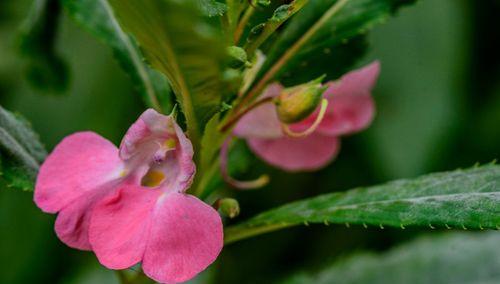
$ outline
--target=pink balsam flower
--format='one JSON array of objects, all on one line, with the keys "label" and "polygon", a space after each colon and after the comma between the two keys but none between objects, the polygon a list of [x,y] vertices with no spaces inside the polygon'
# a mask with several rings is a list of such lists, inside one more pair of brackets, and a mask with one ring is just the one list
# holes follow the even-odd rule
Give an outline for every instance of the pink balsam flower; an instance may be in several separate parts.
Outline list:
[{"label": "pink balsam flower", "polygon": [[[327,83],[328,88],[323,95],[329,102],[324,118],[314,132],[306,137],[292,138],[285,135],[277,115],[275,105],[270,103],[261,105],[248,113],[239,121],[233,133],[237,136],[246,139],[249,146],[257,155],[270,164],[287,171],[307,171],[316,170],[325,166],[336,157],[340,148],[340,136],[356,133],[368,127],[372,121],[375,113],[374,101],[371,96],[371,91],[375,84],[381,67],[377,61],[360,69],[348,73],[338,80]],[[301,122],[292,124],[290,128],[294,131],[304,131],[312,125],[318,116],[318,110]],[[276,83],[269,86],[260,98],[278,96],[283,89],[280,84]]]},{"label": "pink balsam flower", "polygon": [[145,274],[157,281],[164,283],[176,283],[188,280],[203,270],[215,260],[223,247],[223,235],[221,218],[212,207],[185,192],[191,184],[195,171],[192,145],[172,116],[163,116],[150,108],[129,128],[118,150],[111,142],[92,132],[81,132],[68,136],[57,146],[42,165],[36,182],[34,200],[43,211],[50,213],[59,213],[55,225],[55,231],[59,238],[70,247],[85,250],[93,250],[102,264],[110,269],[125,269],[141,262]]}]

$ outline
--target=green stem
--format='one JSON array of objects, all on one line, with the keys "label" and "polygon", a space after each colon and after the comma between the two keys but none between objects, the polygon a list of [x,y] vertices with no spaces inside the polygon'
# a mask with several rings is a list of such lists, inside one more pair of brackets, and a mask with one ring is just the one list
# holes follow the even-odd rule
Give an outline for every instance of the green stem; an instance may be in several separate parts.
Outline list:
[{"label": "green stem", "polygon": [[213,178],[218,172],[220,163],[219,158],[220,157],[217,157],[210,166],[202,175],[202,177],[199,183],[198,182],[195,188],[194,195],[198,197],[203,200],[209,196],[211,192],[207,191],[206,189],[208,185]]},{"label": "green stem", "polygon": [[248,22],[253,14],[255,10],[255,8],[251,5],[249,5],[242,18],[239,22],[236,28],[234,35],[234,44],[237,45],[240,40],[243,33]]},{"label": "green stem", "polygon": [[132,284],[133,282],[129,280],[124,270],[117,270],[115,271],[119,280],[121,284]]},{"label": "green stem", "polygon": [[220,126],[220,131],[224,133],[225,132],[226,132],[230,129],[246,114],[250,111],[263,104],[272,102],[274,98],[272,97],[269,97],[262,99],[252,104],[244,110],[231,116],[231,118],[224,123],[224,124]]},{"label": "green stem", "polygon": [[282,224],[274,224],[266,226],[258,226],[254,228],[250,227],[251,228],[230,228],[224,231],[224,244],[227,245],[237,241],[252,237],[258,235],[290,227],[297,225],[298,224],[292,224],[284,223]]}]

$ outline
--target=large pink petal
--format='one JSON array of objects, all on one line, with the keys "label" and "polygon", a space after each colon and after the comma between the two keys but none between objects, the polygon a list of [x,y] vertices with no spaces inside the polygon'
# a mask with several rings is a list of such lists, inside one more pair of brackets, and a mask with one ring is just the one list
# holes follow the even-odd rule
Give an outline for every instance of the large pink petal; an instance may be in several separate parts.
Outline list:
[{"label": "large pink petal", "polygon": [[86,198],[88,194],[93,195],[95,191],[101,190],[104,185],[113,180],[119,178],[121,169],[122,163],[118,156],[118,150],[111,142],[92,132],[80,132],[67,137],[59,144],[55,148],[42,165],[40,169],[35,187],[34,200],[38,207],[47,212],[54,213],[71,204],[76,200],[80,198]]},{"label": "large pink petal", "polygon": [[[233,132],[237,136],[243,138],[277,138],[283,136],[279,120],[273,103],[267,103],[255,108],[240,119]],[[269,86],[261,97],[261,98],[278,96],[283,88],[281,85],[276,83]]]},{"label": "large pink petal", "polygon": [[213,208],[193,196],[177,193],[170,193],[161,197],[154,211],[150,234],[142,265],[146,275],[161,283],[175,283],[187,281],[210,265],[218,257],[223,245],[223,235],[221,218]]},{"label": "large pink petal", "polygon": [[[329,87],[324,95],[328,99],[329,103],[328,110],[322,122],[318,128],[318,131],[326,135],[337,136],[350,134],[361,131],[370,125],[375,115],[375,107],[373,99],[371,96],[371,91],[375,84],[380,70],[380,65],[377,61],[360,69],[348,73],[338,80],[333,82],[328,83]],[[292,129],[298,131],[306,129],[313,123],[317,116],[318,110],[315,113],[302,122],[293,125]]]},{"label": "large pink petal", "polygon": [[96,205],[92,213],[89,230],[89,239],[93,250],[97,256],[100,263],[111,269],[125,269],[141,261],[147,241],[149,231],[152,209],[162,191],[133,185],[125,182],[116,193],[104,199]]},{"label": "large pink petal", "polygon": [[248,139],[249,146],[257,155],[270,164],[287,171],[311,171],[316,170],[325,166],[336,156],[339,150],[340,142],[337,137],[323,135],[318,133],[314,133],[306,137],[295,139],[286,137],[278,139]]},{"label": "large pink petal", "polygon": [[76,199],[70,204],[63,208],[58,215],[55,224],[55,231],[60,240],[72,248],[83,250],[91,250],[91,246],[88,239],[88,232],[91,213],[96,203],[108,194],[112,194],[113,189],[111,184],[108,189],[99,190]]}]

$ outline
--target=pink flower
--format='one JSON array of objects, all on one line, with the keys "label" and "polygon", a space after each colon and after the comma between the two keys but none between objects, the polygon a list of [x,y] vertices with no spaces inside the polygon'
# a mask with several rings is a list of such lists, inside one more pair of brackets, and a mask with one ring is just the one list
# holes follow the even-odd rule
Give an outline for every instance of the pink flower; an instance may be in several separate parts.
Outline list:
[{"label": "pink flower", "polygon": [[187,281],[203,270],[214,261],[222,249],[223,237],[221,218],[214,209],[193,196],[185,194],[192,181],[195,171],[192,145],[171,116],[163,116],[150,108],[129,128],[118,150],[111,142],[92,132],[81,132],[66,137],[52,152],[41,167],[36,183],[34,201],[44,212],[59,213],[55,225],[55,231],[59,238],[70,247],[85,250],[93,250],[102,264],[110,269],[125,269],[141,261],[144,272],[155,281],[173,283]]},{"label": "pink flower", "polygon": [[[339,151],[340,145],[339,137],[358,132],[368,127],[373,120],[375,109],[371,93],[379,74],[380,66],[377,61],[369,65],[346,74],[337,81],[327,82],[328,88],[323,95],[329,102],[327,111],[322,121],[316,130],[308,136],[300,138],[290,138],[283,133],[274,105],[269,103],[257,107],[242,118],[235,127],[234,134],[247,140],[249,146],[257,155],[270,164],[287,171],[304,171],[315,170],[323,167],[333,160]],[[291,129],[295,131],[303,131],[313,124],[318,114],[318,110],[301,122],[291,125]],[[275,83],[269,86],[261,97],[273,97],[278,96],[283,88],[280,84]]]}]

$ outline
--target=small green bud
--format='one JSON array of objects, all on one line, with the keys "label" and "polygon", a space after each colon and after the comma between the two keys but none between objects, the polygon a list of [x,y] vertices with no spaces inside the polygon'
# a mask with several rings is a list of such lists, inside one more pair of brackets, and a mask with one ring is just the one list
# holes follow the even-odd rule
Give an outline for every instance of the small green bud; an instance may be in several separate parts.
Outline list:
[{"label": "small green bud", "polygon": [[232,219],[238,216],[240,212],[240,209],[239,204],[237,200],[232,198],[222,198],[217,201],[218,206],[219,210],[223,215],[228,217]]},{"label": "small green bud", "polygon": [[311,115],[321,102],[322,96],[327,87],[322,85],[321,82],[325,76],[319,78],[304,84],[285,89],[281,93],[275,100],[278,116],[281,121],[287,124],[295,123],[300,121]]},{"label": "small green bud", "polygon": [[236,46],[231,46],[227,48],[227,54],[229,55],[230,59],[228,66],[231,68],[239,68],[246,65],[248,62],[247,55],[244,49],[240,47]]}]

